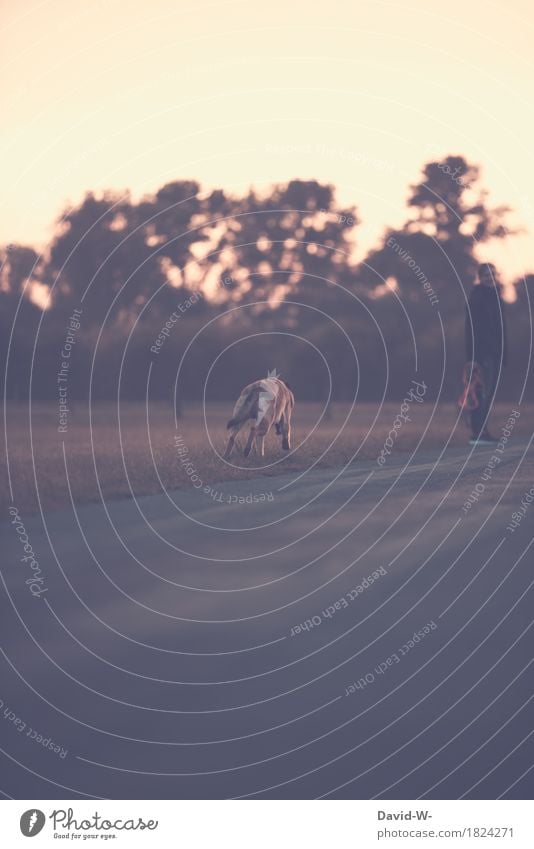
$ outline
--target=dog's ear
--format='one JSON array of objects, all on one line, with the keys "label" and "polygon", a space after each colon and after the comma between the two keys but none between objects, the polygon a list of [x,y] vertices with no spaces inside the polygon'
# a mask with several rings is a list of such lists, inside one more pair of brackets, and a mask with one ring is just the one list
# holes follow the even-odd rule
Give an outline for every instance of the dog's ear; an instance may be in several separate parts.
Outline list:
[{"label": "dog's ear", "polygon": [[291,391],[292,391],[292,389],[288,382],[284,379],[283,378],[279,378],[284,385]]}]

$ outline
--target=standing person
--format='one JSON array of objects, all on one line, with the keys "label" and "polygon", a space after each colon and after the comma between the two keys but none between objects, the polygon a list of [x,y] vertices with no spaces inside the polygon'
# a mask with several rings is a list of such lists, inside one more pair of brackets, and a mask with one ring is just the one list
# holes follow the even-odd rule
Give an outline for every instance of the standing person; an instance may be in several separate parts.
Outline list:
[{"label": "standing person", "polygon": [[501,367],[506,365],[506,336],[503,303],[501,297],[501,288],[495,266],[489,262],[478,265],[478,285],[475,285],[468,299],[465,328],[467,360],[479,365],[482,379],[477,388],[478,405],[470,413],[472,435],[469,444],[482,445],[490,445],[498,441],[488,432],[488,421]]}]

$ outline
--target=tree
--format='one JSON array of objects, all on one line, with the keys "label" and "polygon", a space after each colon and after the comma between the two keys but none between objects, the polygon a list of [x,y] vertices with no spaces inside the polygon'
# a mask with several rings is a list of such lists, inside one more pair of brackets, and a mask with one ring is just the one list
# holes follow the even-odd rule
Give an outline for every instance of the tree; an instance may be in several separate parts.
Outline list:
[{"label": "tree", "polygon": [[0,366],[3,383],[9,397],[22,398],[27,390],[29,380],[32,348],[41,313],[40,309],[31,299],[31,281],[38,281],[43,271],[43,265],[39,256],[33,248],[24,245],[12,244],[0,251]]},{"label": "tree", "polygon": [[394,278],[399,286],[402,296],[410,300],[424,301],[428,296],[429,287],[424,285],[426,279],[437,294],[442,310],[458,300],[458,286],[464,287],[473,281],[477,263],[475,252],[477,245],[495,238],[503,238],[511,232],[506,226],[507,207],[488,207],[487,192],[480,187],[480,170],[460,156],[448,156],[440,162],[429,162],[424,166],[421,181],[411,187],[408,201],[409,217],[401,231],[388,230],[379,249],[371,252],[367,258],[363,276],[369,286],[380,285],[383,279]]},{"label": "tree", "polygon": [[335,198],[333,187],[313,181],[292,180],[287,184],[274,185],[268,197],[261,196],[252,190],[243,198],[234,200],[230,216],[218,245],[221,275],[235,281],[233,299],[242,302],[262,302],[263,306],[256,310],[257,314],[266,313],[286,298],[299,300],[311,288],[310,281],[319,279],[333,283],[342,277],[343,267],[351,248],[349,237],[358,221],[355,209],[351,208],[338,213],[334,208]]}]

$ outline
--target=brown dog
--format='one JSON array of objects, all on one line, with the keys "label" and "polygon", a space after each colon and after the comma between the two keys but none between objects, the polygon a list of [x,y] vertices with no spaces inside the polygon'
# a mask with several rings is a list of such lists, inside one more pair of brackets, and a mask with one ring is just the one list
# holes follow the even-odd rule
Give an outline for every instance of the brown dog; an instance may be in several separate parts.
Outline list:
[{"label": "brown dog", "polygon": [[294,403],[294,396],[288,384],[278,377],[268,377],[247,385],[243,390],[235,405],[232,417],[227,424],[227,429],[231,431],[223,458],[228,459],[232,452],[237,434],[248,421],[252,420],[251,427],[244,452],[246,458],[250,453],[253,443],[260,456],[264,457],[264,445],[265,437],[274,422],[277,434],[282,436],[282,449],[290,450],[291,419]]}]

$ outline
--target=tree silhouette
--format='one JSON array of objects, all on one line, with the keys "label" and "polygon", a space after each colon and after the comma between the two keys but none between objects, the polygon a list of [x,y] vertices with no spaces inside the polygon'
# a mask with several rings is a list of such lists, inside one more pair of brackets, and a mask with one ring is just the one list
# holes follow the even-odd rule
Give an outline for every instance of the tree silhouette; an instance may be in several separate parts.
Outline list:
[{"label": "tree silhouette", "polygon": [[[38,280],[43,271],[43,265],[38,255],[33,248],[16,244],[12,244],[0,252],[0,364],[3,387],[9,396],[19,399],[23,398],[28,389],[31,361],[31,349],[42,310],[31,300],[31,280]],[[8,360],[9,347],[9,368],[7,368]]]},{"label": "tree silhouette", "polygon": [[[13,328],[7,387],[9,397],[21,397],[27,390],[32,368],[33,390],[43,397],[54,397],[58,349],[69,314],[83,302],[82,326],[76,344],[74,393],[86,394],[95,343],[99,337],[94,376],[94,397],[113,397],[121,373],[121,391],[129,398],[138,398],[152,362],[151,392],[168,400],[177,365],[189,341],[199,334],[181,377],[184,398],[196,395],[213,362],[225,351],[217,392],[220,399],[235,394],[227,375],[253,379],[275,364],[271,355],[291,363],[290,383],[296,382],[302,397],[326,399],[328,375],[310,364],[314,345],[327,354],[335,398],[350,398],[357,384],[361,397],[379,397],[385,384],[391,398],[405,391],[405,378],[416,369],[415,348],[429,378],[437,388],[444,374],[447,392],[456,394],[462,347],[457,343],[463,332],[464,290],[472,281],[477,263],[476,246],[506,236],[507,207],[492,208],[481,185],[479,168],[457,155],[424,164],[419,182],[409,188],[406,223],[399,229],[387,229],[379,245],[357,266],[353,255],[359,220],[354,206],[339,210],[333,186],[309,179],[274,184],[265,195],[253,189],[238,197],[218,188],[206,192],[193,180],[172,181],[135,203],[126,192],[87,193],[78,206],[66,210],[44,260],[28,245],[12,245],[0,252],[0,352],[5,367],[8,341]],[[510,308],[510,361],[517,386],[531,337],[530,310],[533,293],[532,274],[516,285],[517,300]],[[198,289],[193,308],[180,315],[156,359],[150,350],[166,320]],[[30,299],[30,279],[53,287],[53,300],[45,315]],[[240,338],[255,336],[244,357]],[[441,343],[442,325],[447,352],[446,369]],[[37,357],[32,354],[38,328]],[[354,365],[353,343],[360,365]]]},{"label": "tree silhouette", "polygon": [[[347,234],[358,224],[355,208],[337,213],[334,208],[335,198],[333,187],[313,181],[292,180],[287,184],[274,185],[268,197],[263,197],[251,190],[246,197],[234,201],[231,216],[219,241],[221,276],[239,281],[234,294],[234,300],[262,302],[270,309],[280,303],[286,297],[301,297],[303,281],[322,279],[334,282],[342,276],[343,266],[351,248]],[[257,313],[266,311],[261,307]]]},{"label": "tree silhouette", "polygon": [[97,199],[93,193],[88,193],[79,207],[67,211],[59,223],[58,232],[51,246],[50,261],[53,276],[55,280],[55,302],[60,309],[67,311],[80,304],[84,297],[86,320],[100,322],[127,281],[126,291],[116,309],[141,301],[158,273],[156,265],[142,267],[149,254],[142,229],[136,229],[132,206],[128,197],[107,193]]},{"label": "tree silhouette", "polygon": [[506,226],[508,208],[503,206],[492,208],[487,203],[487,192],[480,187],[480,170],[460,156],[448,156],[440,162],[429,162],[424,166],[421,181],[411,187],[408,201],[409,217],[401,231],[387,230],[381,247],[368,255],[366,268],[363,275],[367,284],[373,286],[390,277],[396,280],[403,296],[410,300],[424,301],[429,289],[423,285],[425,277],[437,294],[443,309],[459,297],[458,286],[466,286],[473,281],[477,263],[475,252],[477,245],[496,238],[501,239],[511,232]]}]

